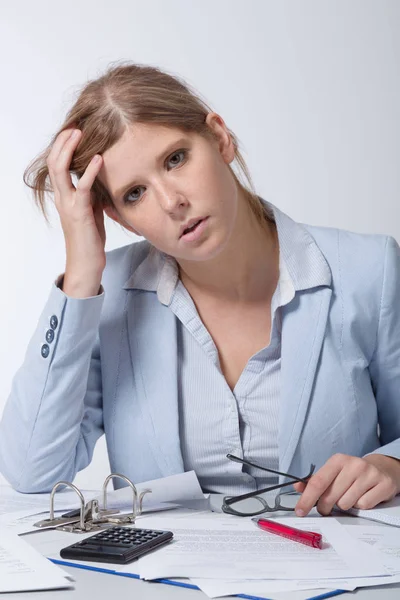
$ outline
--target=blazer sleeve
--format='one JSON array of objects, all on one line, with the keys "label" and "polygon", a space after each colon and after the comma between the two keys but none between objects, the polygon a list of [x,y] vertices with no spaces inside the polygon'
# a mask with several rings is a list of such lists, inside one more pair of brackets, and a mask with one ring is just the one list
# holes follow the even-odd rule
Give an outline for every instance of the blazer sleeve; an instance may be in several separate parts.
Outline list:
[{"label": "blazer sleeve", "polygon": [[400,247],[393,237],[388,236],[386,246],[378,328],[375,350],[369,366],[370,375],[376,399],[378,412],[379,434],[382,446],[378,448],[373,452],[400,459]]},{"label": "blazer sleeve", "polygon": [[10,392],[0,423],[0,471],[16,490],[27,493],[48,492],[58,480],[73,481],[76,473],[90,463],[96,441],[103,432],[101,369],[98,331],[105,290],[101,286],[99,296],[80,299],[69,297],[57,285],[59,278],[54,283],[33,335],[28,346],[23,363],[14,376]]}]

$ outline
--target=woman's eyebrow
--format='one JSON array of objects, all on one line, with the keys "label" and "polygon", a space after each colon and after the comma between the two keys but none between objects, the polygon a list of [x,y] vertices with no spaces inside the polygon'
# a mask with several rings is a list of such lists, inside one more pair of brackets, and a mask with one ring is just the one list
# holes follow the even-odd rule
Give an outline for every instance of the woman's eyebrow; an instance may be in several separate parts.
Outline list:
[{"label": "woman's eyebrow", "polygon": [[[187,137],[182,137],[172,142],[166,147],[162,153],[160,153],[156,159],[157,164],[170,152],[180,144],[185,144],[189,143]],[[138,181],[139,177],[136,177],[128,183],[124,185],[117,190],[114,195],[114,201],[118,201],[125,191],[126,191],[136,184],[136,181]]]}]

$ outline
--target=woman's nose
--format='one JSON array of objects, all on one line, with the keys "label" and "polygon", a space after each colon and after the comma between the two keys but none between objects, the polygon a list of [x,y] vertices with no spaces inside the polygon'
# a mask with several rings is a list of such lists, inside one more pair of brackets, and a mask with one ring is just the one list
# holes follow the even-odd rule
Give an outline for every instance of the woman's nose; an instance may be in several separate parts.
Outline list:
[{"label": "woman's nose", "polygon": [[159,195],[159,201],[160,205],[165,211],[169,213],[173,213],[180,210],[188,204],[186,197],[182,194],[178,192],[170,190],[163,190]]}]

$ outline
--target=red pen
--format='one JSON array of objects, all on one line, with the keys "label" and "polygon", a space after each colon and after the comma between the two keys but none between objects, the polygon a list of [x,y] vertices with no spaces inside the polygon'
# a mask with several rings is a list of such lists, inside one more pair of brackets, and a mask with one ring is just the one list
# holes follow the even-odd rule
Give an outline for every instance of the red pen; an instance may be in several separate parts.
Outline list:
[{"label": "red pen", "polygon": [[289,539],[297,542],[311,546],[315,548],[322,549],[322,535],[317,533],[301,530],[293,527],[287,526],[273,520],[261,518],[252,518],[252,520],[262,529],[269,532]]}]

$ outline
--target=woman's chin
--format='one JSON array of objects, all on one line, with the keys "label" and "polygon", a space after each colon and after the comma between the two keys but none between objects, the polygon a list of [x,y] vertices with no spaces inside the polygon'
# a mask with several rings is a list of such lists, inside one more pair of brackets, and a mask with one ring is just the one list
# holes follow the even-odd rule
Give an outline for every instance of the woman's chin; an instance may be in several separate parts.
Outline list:
[{"label": "woman's chin", "polygon": [[227,244],[227,240],[223,242],[221,240],[215,241],[211,244],[211,240],[207,240],[202,244],[195,248],[188,249],[184,252],[181,250],[179,254],[176,258],[184,261],[188,261],[205,262],[210,261],[218,257],[223,251]]}]

